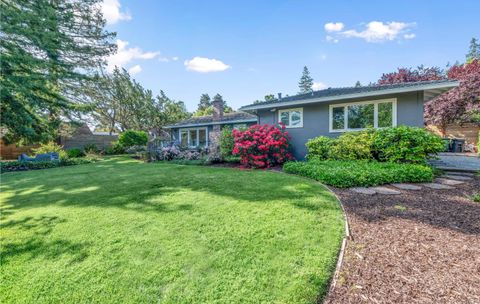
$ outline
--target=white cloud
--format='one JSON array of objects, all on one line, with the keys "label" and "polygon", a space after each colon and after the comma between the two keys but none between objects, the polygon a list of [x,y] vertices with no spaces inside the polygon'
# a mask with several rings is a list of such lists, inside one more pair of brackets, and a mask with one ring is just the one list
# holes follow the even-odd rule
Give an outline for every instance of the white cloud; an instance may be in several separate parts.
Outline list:
[{"label": "white cloud", "polygon": [[312,89],[315,90],[322,90],[327,88],[327,85],[321,82],[314,82],[312,86]]},{"label": "white cloud", "polygon": [[329,35],[326,36],[326,40],[327,42],[338,43],[339,41],[339,40]]},{"label": "white cloud", "polygon": [[321,60],[326,60],[327,59],[327,55],[325,54],[323,54],[320,56]]},{"label": "white cloud", "polygon": [[403,38],[404,37],[406,39],[413,39],[417,36],[413,33],[408,33],[410,34],[404,34]]},{"label": "white cloud", "polygon": [[224,71],[230,68],[230,66],[217,59],[211,59],[203,57],[195,57],[190,60],[185,60],[184,65],[185,65],[187,70],[190,70],[203,73],[216,72]]},{"label": "white cloud", "polygon": [[369,42],[373,42],[392,41],[401,38],[402,34],[409,35],[409,38],[403,37],[407,39],[412,39],[414,34],[405,33],[415,26],[415,23],[393,22],[389,22],[385,23],[378,21],[372,21],[366,24],[366,28],[362,31],[353,30],[349,30],[341,32],[344,37],[349,38],[353,37],[356,38],[361,38]]},{"label": "white cloud", "polygon": [[180,58],[176,56],[172,57],[173,62],[174,61],[176,61]]},{"label": "white cloud", "polygon": [[163,62],[168,62],[171,60],[169,58],[165,57],[160,57],[159,56],[158,61]]},{"label": "white cloud", "polygon": [[121,6],[121,5],[118,0],[104,0],[101,4],[101,11],[108,24],[114,24],[118,22],[119,21],[126,20],[130,20],[132,19],[131,15],[127,12],[123,12],[120,10]]},{"label": "white cloud", "polygon": [[328,32],[337,32],[343,30],[344,26],[345,25],[341,22],[333,23],[334,22],[329,22],[324,25],[325,30]]},{"label": "white cloud", "polygon": [[128,48],[128,42],[123,40],[117,39],[116,44],[117,42],[117,52],[114,54],[107,57],[107,69],[110,73],[116,66],[123,67],[131,61],[137,59],[143,59],[145,60],[152,59],[160,55],[160,52],[143,52],[140,48],[136,47]]},{"label": "white cloud", "polygon": [[143,70],[142,69],[140,65],[136,65],[134,66],[129,69],[128,68],[128,72],[132,75],[134,75],[139,73]]}]

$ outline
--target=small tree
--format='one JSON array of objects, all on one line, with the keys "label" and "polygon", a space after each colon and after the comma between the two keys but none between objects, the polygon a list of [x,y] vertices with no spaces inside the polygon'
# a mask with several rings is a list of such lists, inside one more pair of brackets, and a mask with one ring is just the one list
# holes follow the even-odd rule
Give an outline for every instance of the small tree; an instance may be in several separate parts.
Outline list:
[{"label": "small tree", "polygon": [[361,83],[362,82],[358,81],[355,83],[355,87],[362,87]]},{"label": "small tree", "polygon": [[308,66],[304,66],[302,75],[298,84],[299,88],[300,89],[299,94],[309,93],[313,91],[312,87],[313,85],[313,79],[310,75],[310,73],[307,67]]}]

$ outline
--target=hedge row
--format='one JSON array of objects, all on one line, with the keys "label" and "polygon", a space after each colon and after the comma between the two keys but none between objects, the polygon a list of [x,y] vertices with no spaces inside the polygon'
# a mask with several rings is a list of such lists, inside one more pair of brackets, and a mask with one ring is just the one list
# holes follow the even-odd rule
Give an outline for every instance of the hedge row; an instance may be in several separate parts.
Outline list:
[{"label": "hedge row", "polygon": [[283,166],[283,170],[288,173],[296,174],[314,179],[325,184],[341,188],[345,188],[359,186],[375,186],[389,183],[412,182],[429,182],[433,180],[434,176],[432,168],[424,165],[391,163],[371,161],[340,161],[332,160],[318,161],[315,160],[306,162],[288,162]]},{"label": "hedge row", "polygon": [[59,161],[34,161],[30,162],[22,161],[6,161],[0,162],[0,173],[17,171],[34,170],[53,168],[57,167],[84,164],[95,162],[98,160],[94,158],[68,158],[66,159],[62,159]]}]

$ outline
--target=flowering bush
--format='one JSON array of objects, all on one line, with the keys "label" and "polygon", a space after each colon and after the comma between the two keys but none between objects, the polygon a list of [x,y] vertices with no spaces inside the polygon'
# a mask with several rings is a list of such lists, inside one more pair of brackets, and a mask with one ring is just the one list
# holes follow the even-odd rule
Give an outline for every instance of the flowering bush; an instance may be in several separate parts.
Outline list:
[{"label": "flowering bush", "polygon": [[172,145],[172,146],[162,148],[158,153],[157,156],[158,160],[168,160],[166,161],[172,160],[177,158],[181,151],[180,150],[176,145]]},{"label": "flowering bush", "polygon": [[246,166],[256,168],[268,168],[275,165],[284,163],[289,160],[293,159],[292,155],[289,151],[291,147],[290,142],[290,138],[283,125],[279,128],[273,125],[264,125],[254,125],[243,131],[233,130],[233,132],[235,143],[232,154],[240,156],[241,163]]},{"label": "flowering bush", "polygon": [[176,159],[191,160],[197,160],[201,158],[201,153],[196,151],[181,151],[176,157]]}]

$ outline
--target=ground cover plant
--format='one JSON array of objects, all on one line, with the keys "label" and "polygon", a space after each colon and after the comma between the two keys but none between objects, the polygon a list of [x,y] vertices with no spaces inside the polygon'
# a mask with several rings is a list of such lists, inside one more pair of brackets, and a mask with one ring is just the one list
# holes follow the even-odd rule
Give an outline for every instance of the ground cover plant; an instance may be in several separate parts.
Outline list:
[{"label": "ground cover plant", "polygon": [[3,175],[0,194],[1,222],[1,243],[0,302],[47,303],[57,302],[136,303],[313,303],[325,293],[334,268],[343,233],[343,219],[339,205],[334,196],[321,184],[300,177],[263,171],[176,165],[162,162],[146,163],[124,156],[109,158],[97,163],[49,170],[7,173]]},{"label": "ground cover plant", "polygon": [[296,174],[317,180],[325,184],[341,188],[360,186],[374,186],[389,183],[412,182],[431,182],[434,176],[432,168],[427,166],[415,164],[403,164],[369,161],[338,161],[334,160],[318,161],[317,160],[305,162],[288,162],[283,166],[283,170],[288,173]]},{"label": "ground cover plant", "polygon": [[98,161],[99,159],[95,157],[87,157],[83,158],[65,158],[58,161],[0,161],[0,173],[11,172],[16,171],[35,170],[53,168],[67,166],[86,164]]}]

